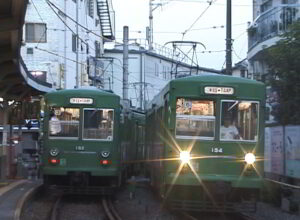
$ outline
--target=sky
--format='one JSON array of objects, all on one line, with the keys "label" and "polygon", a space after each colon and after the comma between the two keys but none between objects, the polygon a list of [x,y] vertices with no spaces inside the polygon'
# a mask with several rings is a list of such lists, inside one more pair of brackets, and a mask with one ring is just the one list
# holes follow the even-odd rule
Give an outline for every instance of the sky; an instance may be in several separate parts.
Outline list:
[{"label": "sky", "polygon": [[[226,28],[226,0],[213,0],[210,6],[207,0],[156,0],[152,3],[162,3],[162,6],[156,8],[153,12],[154,42],[163,46],[166,42],[178,40],[195,41],[200,42],[205,45],[206,50],[200,46],[197,47],[197,52],[198,64],[203,67],[218,69],[225,68]],[[121,43],[123,35],[122,30],[125,25],[129,27],[129,39],[135,39],[142,43],[139,39],[146,39],[145,29],[149,24],[149,0],[112,0],[114,11],[115,9],[116,41]],[[234,64],[247,57],[248,48],[247,33],[248,22],[252,22],[252,0],[232,0],[232,28],[233,48],[232,59]],[[187,51],[191,47],[185,47]],[[183,34],[187,29],[187,33]]]}]

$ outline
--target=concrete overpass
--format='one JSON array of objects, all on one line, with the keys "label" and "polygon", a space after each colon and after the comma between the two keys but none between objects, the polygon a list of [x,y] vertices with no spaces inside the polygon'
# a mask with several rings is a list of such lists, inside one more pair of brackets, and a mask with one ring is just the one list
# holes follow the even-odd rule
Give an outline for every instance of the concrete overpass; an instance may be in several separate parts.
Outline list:
[{"label": "concrete overpass", "polygon": [[5,100],[20,100],[20,101],[29,96],[36,95],[48,92],[52,90],[52,85],[48,83],[37,80],[29,73],[20,55],[20,50],[22,42],[22,34],[28,0],[0,0],[0,96]]}]

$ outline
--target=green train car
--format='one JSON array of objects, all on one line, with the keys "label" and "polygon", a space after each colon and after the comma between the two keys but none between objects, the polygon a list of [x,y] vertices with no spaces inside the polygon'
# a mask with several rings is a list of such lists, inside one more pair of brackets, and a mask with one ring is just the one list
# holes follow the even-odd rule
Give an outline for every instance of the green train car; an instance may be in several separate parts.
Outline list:
[{"label": "green train car", "polygon": [[151,184],[170,207],[175,210],[182,210],[212,212],[220,211],[225,212],[248,211],[255,211],[262,184],[264,145],[264,120],[265,98],[265,87],[263,83],[247,79],[215,74],[202,74],[202,75],[180,78],[170,81],[166,86],[153,100],[147,107],[146,126],[146,139],[147,171],[150,178]]},{"label": "green train car", "polygon": [[130,177],[139,175],[144,173],[144,163],[143,159],[145,158],[145,112],[134,108],[130,108],[122,114],[121,121],[121,137],[122,141],[121,145],[122,153],[122,158],[124,169],[123,175],[124,179],[130,178]]},{"label": "green train car", "polygon": [[64,90],[49,93],[45,95],[45,115],[43,128],[42,161],[43,161],[42,172],[45,185],[53,186],[67,190],[78,189],[84,190],[88,192],[103,194],[111,193],[114,188],[120,186],[123,169],[122,163],[120,129],[120,117],[122,110],[120,103],[120,97],[112,93],[104,91],[92,87],[88,88]]}]

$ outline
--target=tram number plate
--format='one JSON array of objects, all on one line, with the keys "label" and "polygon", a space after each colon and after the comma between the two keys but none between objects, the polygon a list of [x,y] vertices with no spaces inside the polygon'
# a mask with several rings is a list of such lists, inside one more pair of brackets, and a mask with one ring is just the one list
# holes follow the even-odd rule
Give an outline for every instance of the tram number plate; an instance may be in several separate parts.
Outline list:
[{"label": "tram number plate", "polygon": [[211,148],[211,152],[214,153],[223,153],[223,148],[216,148],[218,147],[214,148],[215,147]]},{"label": "tram number plate", "polygon": [[78,151],[84,151],[85,150],[84,146],[75,146],[75,150]]}]

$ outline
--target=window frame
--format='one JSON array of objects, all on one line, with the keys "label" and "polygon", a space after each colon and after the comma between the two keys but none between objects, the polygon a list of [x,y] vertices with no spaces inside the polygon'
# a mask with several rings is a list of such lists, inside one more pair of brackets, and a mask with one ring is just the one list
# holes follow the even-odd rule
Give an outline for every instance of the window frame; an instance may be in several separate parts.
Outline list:
[{"label": "window frame", "polygon": [[[69,140],[79,140],[80,138],[80,118],[81,116],[80,109],[79,107],[75,108],[76,107],[70,107],[56,106],[52,108],[57,108],[74,109],[78,109],[79,113],[78,126],[78,136],[76,137],[64,137],[54,136],[50,136],[50,122],[51,118],[49,116],[48,121],[48,139],[49,139],[53,140],[52,139]],[[49,112],[50,114],[50,109]]]},{"label": "window frame", "polygon": [[[220,117],[219,121],[219,125],[218,130],[219,128],[219,141],[226,142],[248,142],[255,143],[259,142],[259,138],[260,126],[259,127],[260,121],[260,101],[254,100],[236,99],[237,100],[221,99],[220,102],[220,111],[219,113]],[[235,101],[242,102],[249,102],[257,104],[257,110],[258,108],[257,115],[257,126],[256,124],[257,130],[257,140],[253,140],[235,139],[221,139],[221,135],[222,117],[223,119],[222,114],[223,113],[222,104],[224,102],[237,102]]]},{"label": "window frame", "polygon": [[[97,141],[102,142],[100,141],[107,142],[113,142],[114,140],[115,118],[115,109],[111,108],[83,108],[82,117],[82,140],[85,141]],[[106,139],[98,139],[84,138],[84,129],[85,131],[84,124],[84,111],[86,110],[112,110],[113,112],[113,118],[112,122],[113,120],[112,133],[112,138],[110,140]]]},{"label": "window frame", "polygon": [[[45,23],[26,22],[25,25],[25,42],[28,43],[47,43],[47,24]],[[35,26],[37,26],[40,25],[44,27],[44,30],[43,35],[36,38],[35,30]],[[28,28],[28,25],[33,25],[32,41],[31,39],[28,39],[28,34],[29,32],[27,28]]]},{"label": "window frame", "polygon": [[89,17],[94,18],[94,0],[88,0],[87,3],[87,8]]},{"label": "window frame", "polygon": [[[194,140],[211,140],[209,141],[215,140],[217,136],[216,134],[217,116],[217,100],[211,99],[197,99],[186,97],[177,97],[176,100],[176,106],[177,104],[177,100],[181,98],[191,101],[209,101],[213,102],[214,112],[214,116],[195,115],[179,115],[179,117],[178,118],[177,113],[175,109],[175,137],[176,139],[189,140],[193,139]],[[178,135],[176,134],[177,126],[177,118],[188,119],[195,119],[198,121],[203,121],[200,119],[207,119],[207,121],[214,121],[213,135],[215,135],[213,137],[203,136],[196,136]]]},{"label": "window frame", "polygon": [[77,53],[78,48],[77,41],[77,35],[76,34],[72,34],[72,52]]}]

